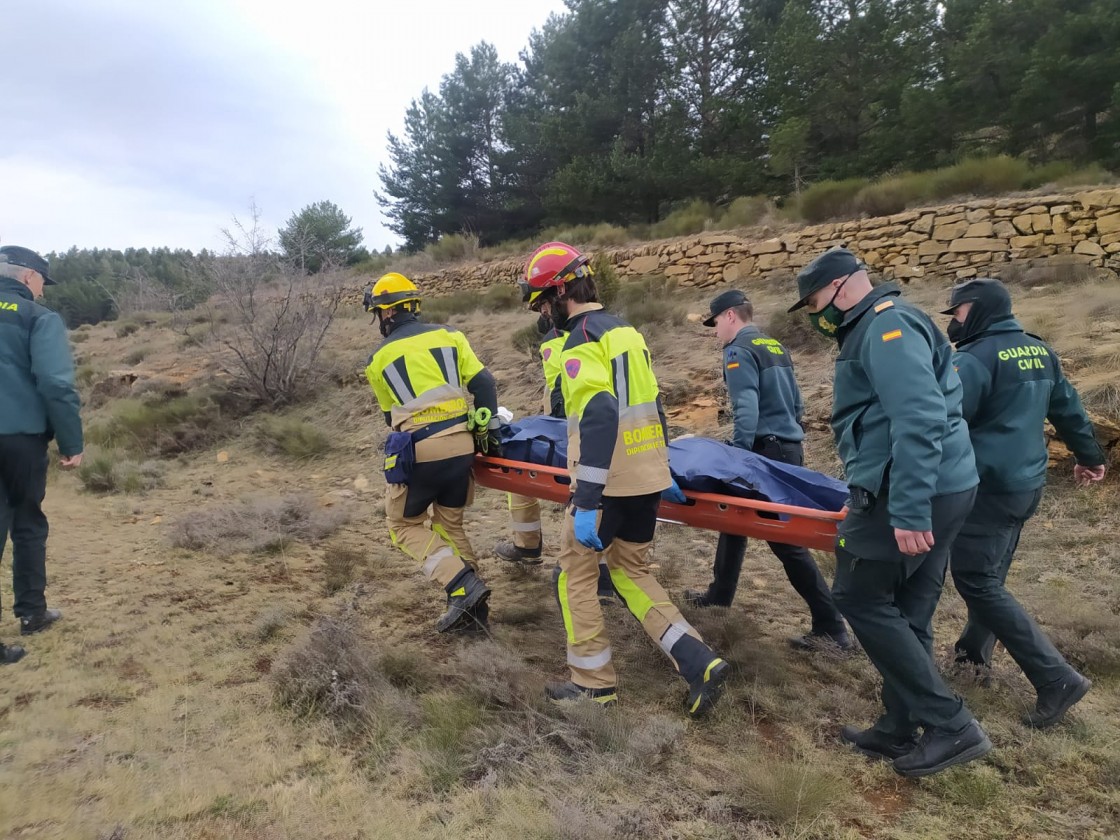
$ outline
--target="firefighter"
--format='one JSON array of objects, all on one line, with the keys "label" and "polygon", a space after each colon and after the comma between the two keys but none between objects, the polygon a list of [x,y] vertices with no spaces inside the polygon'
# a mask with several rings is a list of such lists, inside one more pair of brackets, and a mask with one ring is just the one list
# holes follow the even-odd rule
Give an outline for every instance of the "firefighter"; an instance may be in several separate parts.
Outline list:
[{"label": "firefighter", "polygon": [[[424,323],[419,319],[421,299],[415,284],[399,273],[387,273],[373,287],[371,301],[385,339],[369,360],[365,373],[391,431],[386,441],[387,520],[393,544],[421,565],[424,575],[442,586],[447,593],[448,609],[436,623],[439,633],[486,628],[490,590],[475,569],[476,557],[463,528],[463,514],[473,495],[471,468],[477,446],[492,453],[497,452],[497,399],[494,379],[472,350],[465,336],[450,327]],[[463,389],[473,396],[475,409],[470,410]]]},{"label": "firefighter", "polygon": [[617,679],[597,592],[598,552],[602,552],[620,599],[670,658],[689,686],[685,704],[688,715],[699,718],[713,708],[731,666],[710,649],[672,603],[650,571],[648,564],[660,500],[686,501],[668,469],[666,425],[648,349],[640,333],[620,319],[602,311],[588,258],[566,244],[551,241],[536,250],[527,263],[525,280],[566,319],[569,333],[561,354],[561,389],[569,428],[568,458],[573,490],[564,521],[557,588],[566,634],[570,680],[547,685],[547,697],[558,702],[587,697],[606,706],[617,701]]},{"label": "firefighter", "polygon": [[[550,301],[543,300],[540,292],[534,292],[522,279],[520,283],[523,302],[539,315],[537,325],[541,338],[539,349],[545,383],[545,397],[550,417],[564,417],[563,400],[560,388],[560,356],[567,334],[562,321],[556,322]],[[493,551],[500,559],[535,566],[542,562],[542,536],[540,503],[536,498],[509,493],[508,498],[513,539],[499,541]]]},{"label": "firefighter", "polygon": [[[733,417],[733,437],[728,443],[779,462],[803,466],[802,400],[789,351],[778,341],[764,334],[753,320],[753,305],[741,290],[727,290],[710,301],[708,318],[702,324],[713,328],[723,347],[723,378],[728,391]],[[812,622],[810,633],[790,638],[790,645],[799,650],[850,650],[852,645],[842,618],[834,604],[829,588],[807,548],[769,541],[770,550],[782,563],[789,582],[809,607]],[[706,590],[686,590],[685,598],[697,607],[732,605],[747,545],[746,537],[721,533],[717,546],[712,582]]]},{"label": "firefighter", "polygon": [[789,311],[807,307],[812,328],[838,341],[831,425],[851,491],[849,511],[838,531],[833,599],[883,679],[883,714],[865,731],[849,725],[841,730],[841,739],[865,755],[893,761],[894,770],[904,776],[927,775],[984,756],[993,746],[965,704],[943,681],[932,657],[932,618],[941,594],[951,546],[974,501],[978,479],[968,428],[962,417],[962,385],[954,368],[950,343],[927,315],[905,301],[894,283],[873,287],[864,266],[845,248],[835,248],[817,257],[797,275],[799,300]]},{"label": "firefighter", "polygon": [[1091,681],[1077,673],[1004,585],[1024,523],[1038,510],[1046,480],[1048,458],[1043,422],[1048,419],[1075,456],[1074,478],[1083,485],[1104,479],[1106,459],[1076,390],[1064,376],[1057,354],[1042,340],[1025,332],[1013,315],[1010,294],[997,279],[977,279],[955,286],[944,314],[954,316],[947,333],[956,346],[955,363],[964,388],[963,410],[974,448],[980,480],[976,502],[951,548],[950,567],[956,588],[968,607],[968,622],[956,644],[957,662],[974,666],[986,677],[997,638],[1037,690],[1036,708],[1023,716],[1026,724],[1037,729],[1052,726],[1089,691]]}]

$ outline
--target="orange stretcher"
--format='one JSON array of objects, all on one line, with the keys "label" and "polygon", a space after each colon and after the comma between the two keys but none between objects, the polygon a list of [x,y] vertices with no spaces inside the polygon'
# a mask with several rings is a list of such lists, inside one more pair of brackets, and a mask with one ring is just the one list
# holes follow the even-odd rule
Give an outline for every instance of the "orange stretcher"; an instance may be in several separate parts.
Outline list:
[{"label": "orange stretcher", "polygon": [[[838,522],[844,518],[844,512],[834,512],[784,505],[732,496],[683,490],[689,504],[683,505],[662,500],[659,511],[659,520],[720,532],[827,551],[834,551]],[[561,503],[567,502],[570,495],[570,480],[566,469],[477,455],[473,467],[475,481],[483,487]],[[776,514],[784,518],[769,518]]]}]

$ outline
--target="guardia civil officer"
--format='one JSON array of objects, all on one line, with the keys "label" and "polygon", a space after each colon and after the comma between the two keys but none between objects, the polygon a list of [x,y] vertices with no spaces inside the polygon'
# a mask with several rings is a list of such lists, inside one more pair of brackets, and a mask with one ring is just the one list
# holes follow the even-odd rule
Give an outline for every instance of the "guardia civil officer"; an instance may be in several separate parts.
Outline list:
[{"label": "guardia civil officer", "polygon": [[973,454],[961,408],[962,386],[954,369],[950,343],[927,315],[904,301],[894,283],[873,288],[866,271],[850,251],[839,247],[816,258],[797,275],[799,301],[789,311],[807,307],[812,327],[838,341],[831,425],[851,490],[849,511],[839,529],[833,599],[883,679],[883,713],[870,728],[843,727],[841,739],[866,755],[892,760],[895,771],[910,777],[930,774],[981,757],[992,749],[990,741],[961,699],[944,684],[932,657],[932,618],[939,600],[951,545],[972,506],[978,481]]},{"label": "guardia civil officer", "polygon": [[1082,485],[1102,480],[1105,474],[1105,457],[1076,390],[1064,376],[1057,353],[1041,339],[1026,333],[1012,314],[1011,296],[997,279],[975,279],[954,287],[945,313],[954,316],[947,333],[958,349],[954,360],[964,387],[963,410],[974,448],[980,480],[976,503],[952,546],[950,564],[954,584],[968,607],[968,622],[956,645],[957,661],[988,668],[997,638],[1037,690],[1036,708],[1024,717],[1025,724],[1039,729],[1053,725],[1088,692],[1092,682],[1076,672],[1004,585],[1023,526],[1038,508],[1046,478],[1048,459],[1043,420],[1049,420],[1075,457],[1074,477]]},{"label": "guardia civil officer", "polygon": [[[487,622],[490,591],[475,569],[476,557],[463,527],[464,510],[472,497],[472,467],[477,437],[496,450],[497,400],[494,378],[478,359],[464,335],[451,327],[419,321],[421,298],[416,286],[403,275],[393,272],[380,277],[370,295],[385,340],[372,355],[365,372],[392,432],[386,442],[387,519],[393,544],[420,564],[426,577],[444,586],[449,607],[436,624],[439,632],[481,629]],[[481,416],[485,421],[476,436],[471,434],[472,419]],[[470,412],[464,390],[474,396],[475,412]]]},{"label": "guardia civil officer", "polygon": [[[710,314],[703,324],[714,329],[723,346],[723,379],[728,390],[733,417],[733,435],[730,444],[780,462],[802,466],[804,433],[801,423],[803,405],[790,354],[780,342],[764,334],[753,321],[753,305],[741,290],[728,290],[710,301]],[[831,592],[809,551],[803,547],[771,542],[769,548],[782,563],[791,585],[809,606],[812,622],[810,633],[789,640],[795,648],[813,650],[823,645],[851,649],[851,644],[844,622],[832,599]],[[697,606],[730,606],[735,593],[748,540],[739,535],[720,534],[713,569],[714,579],[706,591],[687,590],[684,597]]]},{"label": "guardia civil officer", "polygon": [[[83,445],[80,400],[74,381],[74,369],[66,328],[58,314],[34,302],[43,295],[44,285],[53,285],[48,262],[35,252],[19,246],[0,247],[0,557],[9,535],[13,544],[12,559],[14,611],[20,622],[22,636],[40,632],[61,618],[60,610],[48,608],[45,595],[48,522],[41,506],[46,492],[49,440],[56,437],[62,469],[74,469],[82,463]],[[0,664],[14,663],[24,655],[23,647],[0,645]]]},{"label": "guardia civil officer", "polygon": [[565,701],[586,697],[607,705],[617,700],[617,679],[597,592],[600,551],[605,558],[619,596],[689,684],[684,708],[692,718],[706,714],[716,702],[731,669],[687,622],[649,570],[649,557],[662,493],[674,501],[686,501],[668,469],[666,426],[650,355],[640,332],[600,307],[589,258],[565,243],[549,242],[537,249],[526,264],[526,283],[549,297],[568,322],[568,334],[561,357],[561,386],[568,423],[568,457],[573,489],[562,538],[557,590],[567,637],[567,657],[571,679],[546,686],[552,700]]}]

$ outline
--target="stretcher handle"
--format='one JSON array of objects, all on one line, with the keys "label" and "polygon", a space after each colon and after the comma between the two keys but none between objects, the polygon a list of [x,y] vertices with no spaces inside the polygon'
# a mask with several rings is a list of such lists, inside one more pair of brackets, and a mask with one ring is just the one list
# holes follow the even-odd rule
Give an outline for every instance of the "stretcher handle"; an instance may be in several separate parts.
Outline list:
[{"label": "stretcher handle", "polygon": [[[687,499],[737,507],[827,521],[842,521],[845,517],[845,513],[786,505],[734,496],[681,489]],[[476,462],[488,467],[525,471],[530,470],[536,473],[569,479],[568,469],[534,464],[487,456],[476,455]],[[677,508],[689,508],[663,499],[660,506],[668,513]]]}]

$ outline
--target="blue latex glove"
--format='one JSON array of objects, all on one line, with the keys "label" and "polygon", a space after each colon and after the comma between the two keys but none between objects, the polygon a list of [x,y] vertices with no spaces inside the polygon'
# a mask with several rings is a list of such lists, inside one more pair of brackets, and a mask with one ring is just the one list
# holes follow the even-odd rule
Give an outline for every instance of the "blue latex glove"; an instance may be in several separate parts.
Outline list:
[{"label": "blue latex glove", "polygon": [[661,499],[678,504],[687,504],[687,499],[677,483],[675,479],[671,479],[671,486],[662,492]]},{"label": "blue latex glove", "polygon": [[576,508],[574,515],[574,528],[577,541],[586,547],[598,551],[602,551],[604,547],[598,535],[597,528],[597,510],[587,510]]}]

